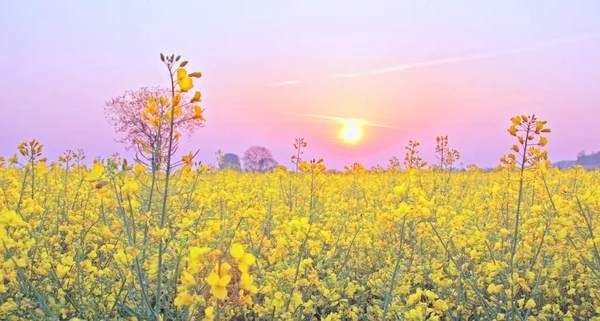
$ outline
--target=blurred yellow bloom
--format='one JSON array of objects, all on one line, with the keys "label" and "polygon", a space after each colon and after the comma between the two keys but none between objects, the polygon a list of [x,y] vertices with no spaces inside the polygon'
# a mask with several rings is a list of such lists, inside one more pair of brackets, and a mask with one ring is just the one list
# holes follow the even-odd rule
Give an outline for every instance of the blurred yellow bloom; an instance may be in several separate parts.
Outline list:
[{"label": "blurred yellow bloom", "polygon": [[206,308],[204,312],[205,315],[203,321],[213,321],[214,319],[214,307],[210,306]]},{"label": "blurred yellow bloom", "polygon": [[179,79],[178,82],[179,87],[182,92],[186,92],[193,88],[193,82],[191,78],[187,77],[181,79]]},{"label": "blurred yellow bloom", "polygon": [[124,195],[130,195],[128,194],[134,193],[139,190],[139,186],[136,181],[132,180],[130,180],[126,182],[126,183],[122,188],[121,190]]},{"label": "blurred yellow bloom", "polygon": [[182,156],[182,162],[188,166],[192,166],[193,164],[193,154],[190,153],[190,154]]},{"label": "blurred yellow bloom", "polygon": [[101,163],[97,162],[95,163],[94,163],[93,167],[87,178],[90,181],[97,180],[103,176],[105,169],[103,165]]},{"label": "blurred yellow bloom", "polygon": [[0,227],[17,227],[26,226],[26,225],[25,221],[21,218],[21,216],[14,211],[10,210],[11,211],[3,211],[0,216]]},{"label": "blurred yellow bloom", "polygon": [[143,165],[138,163],[139,164],[136,164],[134,168],[134,172],[136,176],[139,176],[145,173],[148,169]]},{"label": "blurred yellow bloom", "polygon": [[202,101],[201,100],[201,93],[200,91],[196,91],[193,97],[191,98],[190,103],[194,103]]},{"label": "blurred yellow bloom", "polygon": [[186,290],[185,291],[179,292],[176,297],[174,301],[175,306],[180,307],[193,305],[191,304],[195,301],[192,295]]},{"label": "blurred yellow bloom", "polygon": [[15,164],[19,161],[18,160],[17,154],[14,154],[12,157],[8,158],[9,165],[10,164]]},{"label": "blurred yellow bloom", "polygon": [[210,273],[206,280],[211,287],[210,293],[216,298],[220,300],[225,300],[227,297],[227,286],[231,280],[231,275],[226,275],[220,276],[216,273]]},{"label": "blurred yellow bloom", "polygon": [[173,96],[172,101],[172,105],[175,106],[179,106],[181,101],[181,97],[178,93],[177,95]]},{"label": "blurred yellow bloom", "polygon": [[183,68],[179,68],[177,71],[177,80],[180,80],[188,77],[188,75],[187,70]]},{"label": "blurred yellow bloom", "polygon": [[198,120],[205,121],[205,120],[203,116],[203,111],[200,106],[196,105],[192,107],[194,108],[194,114],[192,117],[192,119]]}]

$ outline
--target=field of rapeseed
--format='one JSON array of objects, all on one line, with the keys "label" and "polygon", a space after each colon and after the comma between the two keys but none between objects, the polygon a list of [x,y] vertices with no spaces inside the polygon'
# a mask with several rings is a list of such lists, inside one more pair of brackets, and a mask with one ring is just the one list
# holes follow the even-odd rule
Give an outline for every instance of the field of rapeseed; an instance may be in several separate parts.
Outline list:
[{"label": "field of rapeseed", "polygon": [[[517,143],[495,171],[485,173],[476,167],[455,173],[442,166],[426,167],[417,155],[417,143],[410,143],[402,171],[393,163],[386,169],[367,171],[357,163],[341,174],[328,173],[322,160],[298,162],[298,173],[279,166],[271,173],[241,173],[230,170],[218,170],[195,163],[191,154],[175,162],[170,149],[178,137],[173,127],[181,108],[191,108],[195,118],[202,119],[198,93],[185,105],[177,92],[188,92],[197,73],[188,74],[183,67],[173,68],[173,58],[166,57],[173,86],[173,96],[149,101],[143,118],[158,131],[170,131],[168,151],[149,150],[151,164],[131,163],[117,157],[95,160],[93,166],[82,165],[84,153],[70,151],[54,163],[43,158],[43,147],[36,140],[21,144],[15,156],[0,160],[0,315],[6,320],[297,320],[568,320],[600,318],[600,217],[599,173],[576,168],[568,170],[549,169],[544,149],[548,128],[533,116],[516,116],[509,130]],[[157,105],[170,105],[164,113]]]}]

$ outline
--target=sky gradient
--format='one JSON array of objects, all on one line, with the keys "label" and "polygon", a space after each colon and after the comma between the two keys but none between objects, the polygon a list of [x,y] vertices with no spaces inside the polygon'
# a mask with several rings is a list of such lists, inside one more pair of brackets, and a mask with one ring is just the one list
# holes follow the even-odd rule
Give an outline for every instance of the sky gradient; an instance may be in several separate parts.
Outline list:
[{"label": "sky gradient", "polygon": [[[207,126],[182,142],[181,153],[200,148],[199,160],[213,164],[217,149],[241,155],[251,145],[267,146],[281,164],[289,166],[295,137],[304,137],[308,142],[305,158],[324,157],[326,166],[339,169],[356,162],[386,165],[391,156],[403,157],[408,140],[421,141],[424,160],[432,161],[436,135],[449,135],[450,145],[461,152],[463,162],[495,167],[513,143],[507,132],[512,115],[536,113],[553,130],[547,146],[551,160],[574,159],[579,151],[600,150],[600,58],[600,1],[594,1],[351,1],[146,1],[0,1],[0,155],[11,156],[20,142],[34,138],[45,144],[45,153],[52,161],[66,149],[84,148],[89,158],[124,152],[124,147],[114,142],[115,134],[104,118],[103,102],[128,90],[168,83],[167,74],[159,59],[159,52],[180,54],[190,62],[188,70],[203,72],[203,77],[195,82],[195,89],[202,90]],[[337,137],[341,124],[335,120],[303,116],[302,114],[361,119],[393,128],[366,126],[364,140],[354,145],[343,144]]]}]

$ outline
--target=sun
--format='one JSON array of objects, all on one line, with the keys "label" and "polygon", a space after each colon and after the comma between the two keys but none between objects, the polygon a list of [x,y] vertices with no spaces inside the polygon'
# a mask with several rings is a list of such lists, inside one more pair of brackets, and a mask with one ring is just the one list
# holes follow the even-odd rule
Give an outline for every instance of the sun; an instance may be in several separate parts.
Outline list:
[{"label": "sun", "polygon": [[342,128],[340,137],[347,143],[354,144],[358,142],[363,136],[363,131],[361,127],[356,125],[357,124],[347,124],[346,126]]}]

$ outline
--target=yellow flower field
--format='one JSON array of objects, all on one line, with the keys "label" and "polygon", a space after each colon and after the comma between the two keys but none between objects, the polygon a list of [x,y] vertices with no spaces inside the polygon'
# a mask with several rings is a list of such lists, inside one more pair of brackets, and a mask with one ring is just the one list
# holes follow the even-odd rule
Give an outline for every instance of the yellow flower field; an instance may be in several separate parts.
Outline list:
[{"label": "yellow flower field", "polygon": [[[600,314],[598,234],[600,202],[597,173],[576,169],[562,171],[539,166],[525,170],[515,259],[511,267],[511,250],[519,189],[518,175],[505,169],[485,173],[475,168],[459,173],[425,170],[366,172],[358,165],[343,174],[322,173],[323,167],[304,163],[302,174],[290,173],[279,167],[274,173],[258,174],[229,171],[207,172],[186,167],[174,173],[164,226],[161,230],[160,200],[148,201],[152,177],[144,166],[129,166],[119,159],[109,159],[90,168],[76,165],[76,160],[70,157],[48,167],[43,160],[20,166],[3,162],[0,172],[0,232],[1,236],[0,311],[6,319],[40,320],[77,318],[83,320],[118,319],[207,320],[272,320],[331,320],[432,319],[588,319]],[[158,262],[160,240],[164,244],[162,262]],[[161,267],[161,280],[157,280],[159,263]],[[157,189],[163,188],[158,177]],[[161,303],[157,312],[157,295]]]}]

